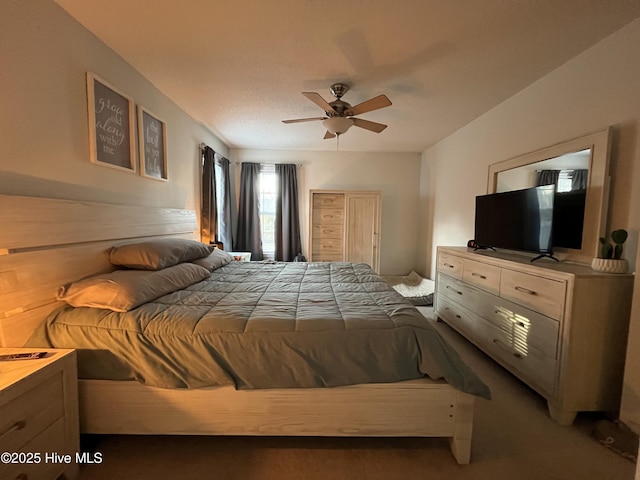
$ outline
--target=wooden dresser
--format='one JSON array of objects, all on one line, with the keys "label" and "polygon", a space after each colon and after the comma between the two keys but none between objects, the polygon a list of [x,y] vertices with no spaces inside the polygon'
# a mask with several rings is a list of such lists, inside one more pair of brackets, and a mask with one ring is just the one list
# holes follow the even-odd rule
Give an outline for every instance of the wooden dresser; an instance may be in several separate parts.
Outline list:
[{"label": "wooden dresser", "polygon": [[369,191],[314,190],[310,192],[310,261],[319,262],[345,261],[359,263],[365,263],[371,266],[374,271],[379,272],[379,235],[381,210],[380,205],[380,193]]},{"label": "wooden dresser", "polygon": [[[77,477],[78,469],[76,454],[79,450],[78,404],[76,354],[74,350],[48,350],[47,356],[39,359],[27,360],[0,361],[0,451],[3,455],[3,460],[0,464],[0,479],[51,480],[63,475],[70,480]],[[0,348],[0,354],[31,352],[35,349]]]},{"label": "wooden dresser", "polygon": [[602,274],[594,271],[588,266],[543,260],[531,263],[529,258],[522,255],[473,250],[462,247],[438,247],[435,308],[438,316],[546,399],[551,417],[560,424],[570,425],[579,411],[614,411],[619,408],[633,285],[633,275]]}]

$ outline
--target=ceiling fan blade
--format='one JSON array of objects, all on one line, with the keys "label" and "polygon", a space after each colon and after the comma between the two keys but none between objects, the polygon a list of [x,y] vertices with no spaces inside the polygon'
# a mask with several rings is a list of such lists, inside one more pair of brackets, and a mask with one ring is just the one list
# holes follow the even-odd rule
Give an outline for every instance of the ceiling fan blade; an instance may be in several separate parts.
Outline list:
[{"label": "ceiling fan blade", "polygon": [[345,115],[350,116],[357,115],[375,110],[386,107],[392,105],[392,102],[384,95],[380,95],[368,100],[348,109],[345,113]]},{"label": "ceiling fan blade", "polygon": [[322,96],[315,92],[302,92],[303,95],[319,106],[326,112],[332,112],[336,113],[332,106],[322,98]]},{"label": "ceiling fan blade", "polygon": [[283,120],[282,122],[286,124],[313,121],[317,121],[326,119],[326,117],[315,117],[311,118],[305,118],[299,119]]},{"label": "ceiling fan blade", "polygon": [[332,132],[326,131],[325,135],[324,135],[323,139],[329,139],[337,137],[335,136],[337,135],[330,133]]},{"label": "ceiling fan blade", "polygon": [[381,132],[388,127],[386,125],[371,121],[357,118],[352,118],[355,126],[369,130],[379,134]]}]

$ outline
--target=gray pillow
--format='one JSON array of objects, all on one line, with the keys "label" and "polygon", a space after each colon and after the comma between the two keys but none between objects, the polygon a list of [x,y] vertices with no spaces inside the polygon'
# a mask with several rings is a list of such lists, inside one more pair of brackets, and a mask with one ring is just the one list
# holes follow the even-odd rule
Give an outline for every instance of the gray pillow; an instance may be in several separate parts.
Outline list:
[{"label": "gray pillow", "polygon": [[163,238],[111,247],[109,254],[109,260],[113,265],[142,270],[158,270],[209,255],[214,247],[206,245],[198,241],[178,238]]},{"label": "gray pillow", "polygon": [[203,257],[192,261],[192,262],[205,268],[212,272],[216,269],[228,264],[233,260],[233,256],[230,254],[219,249],[214,249],[208,257]]},{"label": "gray pillow", "polygon": [[134,270],[117,270],[111,273],[94,276],[60,287],[57,298],[64,301],[74,307],[91,307],[110,310],[118,312],[125,312],[133,309],[142,304],[201,281],[210,276],[210,271],[203,267],[190,263],[184,263],[156,271]]}]

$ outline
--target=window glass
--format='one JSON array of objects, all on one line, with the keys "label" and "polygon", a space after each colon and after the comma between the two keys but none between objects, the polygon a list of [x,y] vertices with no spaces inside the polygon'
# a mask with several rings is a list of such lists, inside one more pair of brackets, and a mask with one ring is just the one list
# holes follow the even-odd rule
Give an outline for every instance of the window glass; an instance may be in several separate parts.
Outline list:
[{"label": "window glass", "polygon": [[275,221],[277,193],[277,183],[276,178],[275,165],[262,165],[261,168],[259,186],[259,210],[263,252],[265,257],[273,260],[275,252]]}]

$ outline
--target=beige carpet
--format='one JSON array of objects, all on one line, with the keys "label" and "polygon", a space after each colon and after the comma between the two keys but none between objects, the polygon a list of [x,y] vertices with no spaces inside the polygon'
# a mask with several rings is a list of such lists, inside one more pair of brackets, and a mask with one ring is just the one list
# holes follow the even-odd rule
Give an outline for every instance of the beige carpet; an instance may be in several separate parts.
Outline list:
[{"label": "beige carpet", "polygon": [[436,326],[492,389],[493,401],[477,400],[471,465],[463,466],[456,465],[445,439],[269,438],[235,437],[83,436],[82,449],[101,452],[103,464],[86,466],[81,469],[81,480],[211,479],[228,480],[241,479],[280,480],[403,479],[456,480],[460,479],[575,480],[633,480],[635,464],[600,445],[591,435],[594,423],[602,418],[596,414],[580,415],[573,427],[561,427],[548,418],[544,400],[473,347],[443,323]]}]

